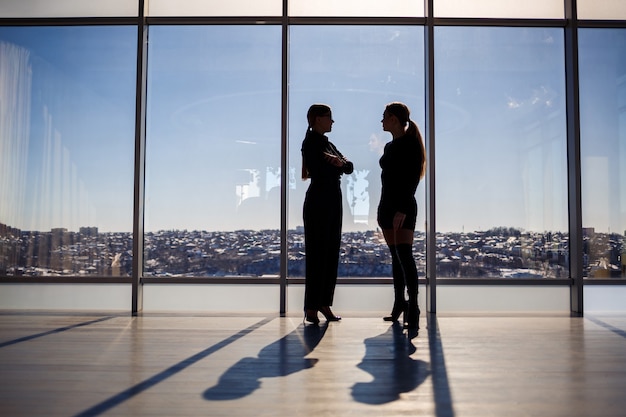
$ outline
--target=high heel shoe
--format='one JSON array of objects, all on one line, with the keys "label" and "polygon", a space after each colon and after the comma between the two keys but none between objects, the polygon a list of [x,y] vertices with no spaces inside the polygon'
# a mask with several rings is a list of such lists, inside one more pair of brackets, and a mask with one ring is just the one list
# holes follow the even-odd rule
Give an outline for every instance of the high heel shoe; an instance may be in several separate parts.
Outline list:
[{"label": "high heel shoe", "polygon": [[408,309],[408,314],[405,315],[405,322],[403,327],[406,329],[419,329],[419,321],[420,311],[419,307],[415,304],[409,304]]},{"label": "high heel shoe", "polygon": [[304,320],[307,322],[314,324],[319,324],[320,321],[317,315],[317,311],[313,309],[306,309],[305,311],[305,315]]},{"label": "high heel shoe", "polygon": [[394,322],[398,321],[400,314],[404,313],[406,316],[408,307],[408,303],[406,301],[404,302],[394,302],[394,303],[391,314],[388,316],[383,317],[384,322],[385,321],[390,321]]},{"label": "high heel shoe", "polygon": [[320,311],[324,316],[327,321],[337,321],[341,320],[341,316],[336,315],[331,311],[330,307],[326,306],[321,308]]}]

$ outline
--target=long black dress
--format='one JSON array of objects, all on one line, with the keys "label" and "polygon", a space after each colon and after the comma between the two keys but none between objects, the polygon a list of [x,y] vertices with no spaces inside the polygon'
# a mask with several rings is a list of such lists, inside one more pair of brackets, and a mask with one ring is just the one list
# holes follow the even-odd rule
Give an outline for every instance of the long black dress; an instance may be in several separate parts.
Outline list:
[{"label": "long black dress", "polygon": [[309,130],[302,144],[302,150],[303,161],[308,170],[311,182],[307,191],[303,208],[306,259],[305,268],[305,293],[304,308],[318,310],[323,307],[332,305],[337,278],[337,274],[341,237],[343,201],[340,185],[340,175],[353,173],[353,164],[347,161],[343,167],[336,167],[324,159],[324,152],[333,154],[343,158],[343,156],[325,135]]}]

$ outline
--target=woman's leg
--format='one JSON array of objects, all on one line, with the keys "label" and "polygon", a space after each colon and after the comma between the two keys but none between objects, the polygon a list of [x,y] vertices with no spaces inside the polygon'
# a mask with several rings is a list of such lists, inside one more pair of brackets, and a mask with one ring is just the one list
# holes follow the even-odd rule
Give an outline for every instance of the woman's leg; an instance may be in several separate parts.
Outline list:
[{"label": "woman's leg", "polygon": [[324,247],[325,252],[323,262],[324,273],[319,277],[323,281],[320,301],[321,306],[330,307],[333,303],[338,273],[341,243],[341,213],[330,219],[323,227],[326,228]]},{"label": "woman's leg", "polygon": [[319,236],[314,232],[314,228],[309,226],[310,231],[305,233],[305,248],[306,252],[305,265],[305,289],[304,308],[307,310],[318,310],[321,306],[321,292],[322,276],[324,272],[323,265],[323,252],[325,249],[322,242],[319,241]]},{"label": "woman's leg", "polygon": [[[403,286],[406,286],[408,294],[408,310],[404,319],[407,327],[414,328],[418,328],[419,310],[417,297],[418,295],[418,274],[412,250],[414,231],[410,229],[388,229],[383,231],[384,236],[390,247],[394,245],[397,261],[400,265],[401,274],[403,279]],[[394,290],[395,288],[395,279],[394,281]]]},{"label": "woman's leg", "polygon": [[406,326],[410,328],[417,328],[418,326],[419,314],[418,299],[418,275],[415,261],[413,256],[412,245],[406,244],[396,245],[396,250],[403,272],[408,294],[408,308],[407,317],[405,317]]},{"label": "woman's leg", "polygon": [[389,249],[392,259],[392,272],[394,291],[394,303],[390,316],[383,317],[385,321],[397,321],[401,313],[405,312],[406,308],[405,289],[405,282],[404,275],[399,258],[396,251],[396,245],[389,245]]},{"label": "woman's leg", "polygon": [[337,279],[340,254],[341,240],[342,216],[342,205],[341,194],[339,194],[334,209],[330,214],[327,223],[324,227],[326,228],[326,253],[324,261],[325,271],[322,277],[323,281],[323,287],[321,292],[320,305],[321,303],[320,311],[328,321],[337,321],[342,318],[334,314],[330,307],[333,303]]},{"label": "woman's leg", "polygon": [[319,204],[318,202],[319,198],[314,191],[310,188],[307,193],[303,209],[305,248],[305,283],[304,308],[308,317],[317,316],[317,312],[321,306],[320,303],[320,277],[323,272],[322,268],[325,248],[325,243],[320,226],[324,224],[324,220],[320,215]]}]

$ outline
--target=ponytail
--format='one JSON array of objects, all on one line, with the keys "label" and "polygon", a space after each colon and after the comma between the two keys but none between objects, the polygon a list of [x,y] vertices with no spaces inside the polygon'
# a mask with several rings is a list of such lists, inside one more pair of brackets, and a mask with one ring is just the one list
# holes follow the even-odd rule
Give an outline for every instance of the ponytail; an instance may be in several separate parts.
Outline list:
[{"label": "ponytail", "polygon": [[422,158],[421,159],[421,166],[419,172],[419,178],[421,179],[425,176],[426,168],[426,155],[424,142],[420,131],[416,123],[409,119],[408,122],[407,134],[413,137],[417,140],[419,145]]},{"label": "ponytail", "polygon": [[309,172],[307,167],[306,164],[304,156],[302,158],[302,167],[301,174],[302,180],[307,180],[309,177]]},{"label": "ponytail", "polygon": [[[308,168],[306,165],[304,154],[302,155],[302,159],[301,176],[302,180],[307,180],[309,177],[309,173]],[[310,125],[307,129],[305,136],[308,135],[308,131],[309,132],[311,128]]]},{"label": "ponytail", "polygon": [[408,127],[406,131],[406,133],[412,137],[417,138],[421,137],[420,136],[417,125],[411,120],[409,118],[408,123]]},{"label": "ponytail", "polygon": [[419,171],[420,179],[424,177],[426,170],[426,155],[424,143],[421,133],[417,125],[410,118],[410,111],[406,104],[399,102],[391,102],[386,106],[385,111],[395,116],[403,127],[408,125],[406,130],[406,134],[418,141],[421,155],[421,166]]}]

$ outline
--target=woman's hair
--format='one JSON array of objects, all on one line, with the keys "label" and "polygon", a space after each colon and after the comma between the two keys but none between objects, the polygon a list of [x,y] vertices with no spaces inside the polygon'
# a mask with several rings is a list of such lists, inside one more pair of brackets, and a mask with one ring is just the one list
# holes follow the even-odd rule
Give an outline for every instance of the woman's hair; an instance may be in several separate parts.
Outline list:
[{"label": "woman's hair", "polygon": [[[329,105],[323,104],[314,104],[309,107],[307,114],[307,123],[308,121],[307,133],[313,126],[317,117],[321,117],[326,115],[332,111]],[[309,179],[309,173],[303,155],[302,162],[302,170],[301,175],[303,180]]]},{"label": "woman's hair", "polygon": [[326,115],[332,111],[329,105],[323,104],[314,104],[309,107],[307,114],[308,129],[312,128],[315,122],[316,117],[321,117]]},{"label": "woman's hair", "polygon": [[399,121],[402,126],[408,126],[406,133],[417,140],[420,146],[420,150],[422,155],[422,165],[420,168],[420,179],[424,177],[426,169],[426,155],[424,142],[418,127],[410,118],[410,110],[404,103],[398,102],[392,102],[387,105],[385,109],[386,112],[395,116]]}]

